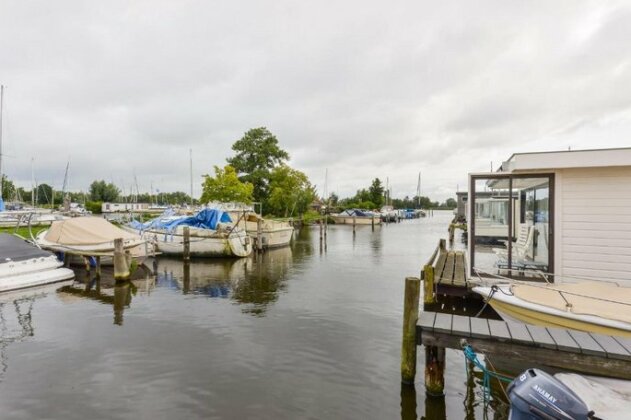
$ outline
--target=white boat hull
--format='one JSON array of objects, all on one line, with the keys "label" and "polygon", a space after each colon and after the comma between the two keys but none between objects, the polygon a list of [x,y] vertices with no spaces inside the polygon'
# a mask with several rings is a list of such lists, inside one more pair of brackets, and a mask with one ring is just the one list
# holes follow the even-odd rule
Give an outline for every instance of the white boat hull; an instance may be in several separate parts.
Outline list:
[{"label": "white boat hull", "polygon": [[[191,228],[190,245],[190,256],[196,258],[239,257],[246,257],[251,254],[252,248],[250,239],[245,232],[241,231],[231,233],[230,235],[218,234],[214,236],[202,235],[195,235],[195,228]],[[169,256],[182,256],[184,251],[184,239],[180,230],[173,234],[162,231],[144,231],[143,238],[152,241],[158,253]]]},{"label": "white boat hull", "polygon": [[[604,318],[593,315],[579,314],[568,311],[563,311],[550,307],[526,301],[510,294],[506,285],[502,285],[497,287],[506,288],[504,293],[500,291],[495,292],[490,299],[489,303],[504,320],[541,326],[566,328],[609,335],[631,337],[631,324],[617,320]],[[472,290],[487,299],[491,292],[491,287],[477,286]]]},{"label": "white boat hull", "polygon": [[54,255],[47,257],[42,257],[19,261],[8,261],[0,264],[0,292],[3,292],[54,283],[74,278],[74,271],[65,268],[61,268],[62,263],[56,259]]}]

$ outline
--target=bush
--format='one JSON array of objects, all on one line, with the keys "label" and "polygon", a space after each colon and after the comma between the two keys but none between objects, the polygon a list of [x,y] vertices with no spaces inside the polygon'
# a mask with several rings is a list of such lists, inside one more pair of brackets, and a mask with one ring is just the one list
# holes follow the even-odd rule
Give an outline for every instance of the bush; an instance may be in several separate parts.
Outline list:
[{"label": "bush", "polygon": [[85,207],[86,209],[94,214],[101,214],[102,210],[102,202],[100,201],[88,201],[90,202],[86,202]]}]

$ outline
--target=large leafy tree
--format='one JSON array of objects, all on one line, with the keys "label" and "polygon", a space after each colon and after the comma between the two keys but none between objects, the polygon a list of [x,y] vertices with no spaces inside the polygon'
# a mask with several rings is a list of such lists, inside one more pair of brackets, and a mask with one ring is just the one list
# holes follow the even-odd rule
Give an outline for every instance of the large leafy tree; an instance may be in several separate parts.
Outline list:
[{"label": "large leafy tree", "polygon": [[267,201],[266,211],[275,215],[287,217],[305,212],[316,197],[315,189],[310,183],[308,178],[303,172],[293,169],[287,165],[283,164],[271,170],[270,179],[270,183],[269,187],[270,191],[269,199]]},{"label": "large leafy tree", "polygon": [[233,144],[232,149],[237,155],[227,159],[229,165],[233,167],[239,175],[241,181],[253,184],[253,197],[255,201],[264,202],[268,196],[271,172],[277,166],[289,159],[289,154],[284,150],[279,147],[277,138],[265,127],[261,127],[248,130],[244,136]]},{"label": "large leafy tree", "polygon": [[98,181],[94,181],[90,186],[90,197],[91,201],[113,202],[116,201],[121,191],[112,183],[107,183],[103,180]]},{"label": "large leafy tree", "polygon": [[371,186],[369,188],[369,200],[377,207],[381,207],[384,201],[384,188],[379,178],[375,178],[372,182]]},{"label": "large leafy tree", "polygon": [[214,166],[215,177],[204,175],[204,181],[202,185],[203,190],[200,202],[207,203],[211,201],[249,203],[251,203],[254,186],[249,182],[244,182],[240,181],[234,168],[227,164],[224,168]]}]

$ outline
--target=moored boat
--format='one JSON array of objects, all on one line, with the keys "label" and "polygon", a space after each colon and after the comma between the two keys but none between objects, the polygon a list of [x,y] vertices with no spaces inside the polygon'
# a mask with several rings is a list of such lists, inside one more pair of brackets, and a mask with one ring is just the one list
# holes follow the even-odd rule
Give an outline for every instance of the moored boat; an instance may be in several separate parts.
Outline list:
[{"label": "moored boat", "polygon": [[336,224],[353,224],[362,225],[381,224],[381,219],[378,214],[370,211],[366,211],[357,209],[350,209],[336,214],[331,214],[332,219],[334,220]]},{"label": "moored boat", "polygon": [[74,278],[74,271],[61,267],[62,263],[51,253],[41,249],[13,235],[0,233],[0,292],[3,292],[54,283]]},{"label": "moored boat", "polygon": [[631,337],[631,289],[604,282],[582,281],[575,283],[550,284],[515,282],[511,284],[497,284],[490,286],[475,286],[473,291],[483,296],[505,321],[514,321],[543,326],[552,326],[609,335]]},{"label": "moored boat", "polygon": [[247,257],[252,251],[251,241],[246,232],[233,224],[229,215],[221,210],[213,209],[203,209],[193,216],[177,216],[167,213],[146,223],[133,222],[126,228],[136,232],[147,240],[152,241],[157,251],[165,255],[182,256],[184,251],[184,227],[188,225],[190,234],[190,256],[203,258],[222,257]]},{"label": "moored boat", "polygon": [[[71,218],[53,222],[50,228],[39,233],[36,239],[37,244],[42,248],[59,253],[68,253],[72,255],[71,263],[82,263],[82,256],[101,256],[105,254],[113,255],[115,239],[123,239],[123,247],[125,251],[129,250],[134,259],[142,259],[153,252],[151,245],[136,233],[126,231],[114,225],[102,218],[86,216],[86,217]],[[112,264],[112,258],[104,255],[101,260],[101,264]]]}]

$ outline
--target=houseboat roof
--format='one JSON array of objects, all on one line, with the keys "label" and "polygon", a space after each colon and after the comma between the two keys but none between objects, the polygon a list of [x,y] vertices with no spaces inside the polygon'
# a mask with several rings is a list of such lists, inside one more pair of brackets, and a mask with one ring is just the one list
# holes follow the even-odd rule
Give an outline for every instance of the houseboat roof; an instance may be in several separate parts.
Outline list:
[{"label": "houseboat roof", "polygon": [[522,153],[514,153],[507,161],[503,162],[498,172],[516,172],[536,170],[575,168],[600,167],[625,166],[631,166],[631,148],[612,148],[608,149],[577,150]]}]

